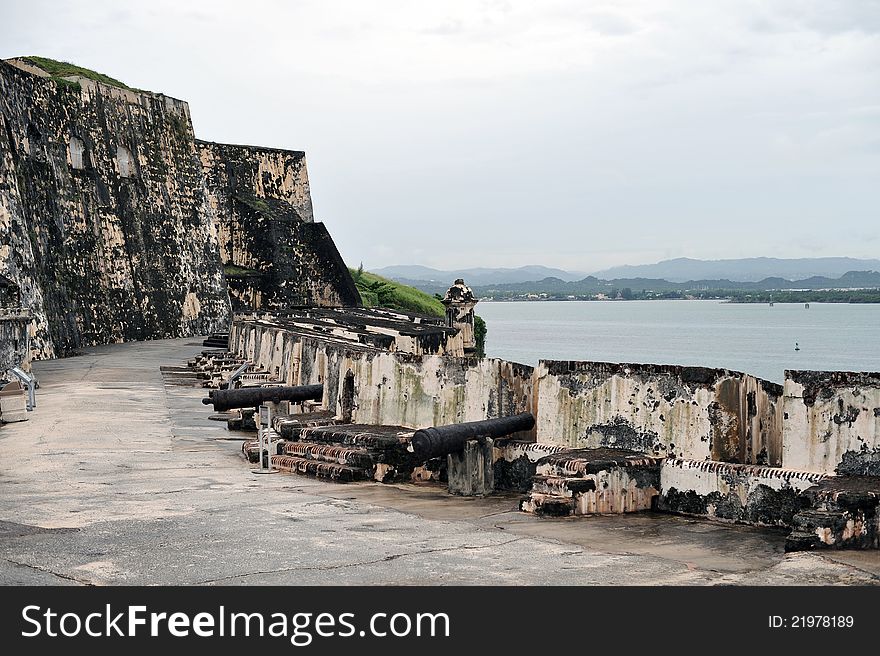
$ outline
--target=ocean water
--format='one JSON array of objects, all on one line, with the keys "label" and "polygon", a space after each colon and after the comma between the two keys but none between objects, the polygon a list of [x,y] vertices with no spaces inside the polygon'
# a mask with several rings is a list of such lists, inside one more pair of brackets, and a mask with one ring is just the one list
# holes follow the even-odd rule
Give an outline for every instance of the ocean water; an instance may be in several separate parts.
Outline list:
[{"label": "ocean water", "polygon": [[782,383],[785,369],[880,371],[880,304],[833,304],[811,303],[808,310],[803,304],[738,304],[716,301],[660,300],[656,301],[536,302],[480,302],[475,310],[488,324],[486,355],[533,365],[540,359],[549,359],[691,365],[728,368]]}]

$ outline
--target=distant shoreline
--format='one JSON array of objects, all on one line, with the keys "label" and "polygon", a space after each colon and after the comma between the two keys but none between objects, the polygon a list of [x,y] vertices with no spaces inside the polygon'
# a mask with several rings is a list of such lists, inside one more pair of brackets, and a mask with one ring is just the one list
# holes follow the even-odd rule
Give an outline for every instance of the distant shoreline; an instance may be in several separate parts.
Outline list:
[{"label": "distant shoreline", "polygon": [[708,297],[672,298],[662,297],[632,298],[628,299],[620,298],[613,299],[609,298],[600,299],[594,298],[556,298],[552,297],[544,298],[503,298],[488,297],[479,299],[483,302],[495,302],[499,303],[520,302],[618,302],[641,301],[714,301],[733,304],[799,305],[808,304],[844,304],[861,305],[880,304],[880,298],[869,300],[830,299],[824,300],[778,300],[771,301],[763,299],[753,299],[749,300],[726,297]]}]

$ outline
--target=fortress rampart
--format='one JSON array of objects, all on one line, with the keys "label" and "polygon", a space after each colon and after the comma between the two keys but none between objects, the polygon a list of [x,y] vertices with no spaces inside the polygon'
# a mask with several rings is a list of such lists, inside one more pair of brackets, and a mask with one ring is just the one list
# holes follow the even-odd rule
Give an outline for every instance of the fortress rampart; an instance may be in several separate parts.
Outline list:
[{"label": "fortress rampart", "polygon": [[360,301],[353,283],[324,225],[314,221],[303,152],[202,142],[195,139],[187,103],[162,94],[116,87],[79,76],[57,80],[24,59],[0,61],[0,273],[19,287],[22,307],[30,314],[29,341],[34,358],[67,355],[83,345],[202,334],[226,328],[233,308],[257,309],[296,305],[357,305]]}]

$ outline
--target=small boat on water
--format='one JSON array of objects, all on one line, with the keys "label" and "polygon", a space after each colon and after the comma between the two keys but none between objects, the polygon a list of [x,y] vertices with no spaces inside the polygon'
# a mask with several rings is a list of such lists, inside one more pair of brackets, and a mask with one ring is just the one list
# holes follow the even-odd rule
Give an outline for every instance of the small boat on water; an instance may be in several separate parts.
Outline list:
[{"label": "small boat on water", "polygon": [[798,342],[796,342],[795,347],[795,351],[799,351],[800,349]]}]

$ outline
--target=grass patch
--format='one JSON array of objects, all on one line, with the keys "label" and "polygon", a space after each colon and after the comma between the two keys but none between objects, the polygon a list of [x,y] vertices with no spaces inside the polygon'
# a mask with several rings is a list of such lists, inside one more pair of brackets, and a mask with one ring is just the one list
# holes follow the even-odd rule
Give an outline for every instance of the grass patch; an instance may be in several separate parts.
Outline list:
[{"label": "grass patch", "polygon": [[[445,307],[438,298],[413,287],[364,271],[360,266],[358,269],[348,268],[351,274],[365,307],[382,307],[432,316],[445,317]],[[485,357],[485,344],[488,326],[480,316],[475,315],[474,325],[475,349],[477,357]]]},{"label": "grass patch", "polygon": [[133,90],[122,82],[104,74],[69,63],[55,60],[43,57],[31,56],[21,58],[25,61],[37,67],[50,74],[53,80],[59,83],[75,84],[62,78],[74,75],[84,77],[111,86],[128,90]]},{"label": "grass patch", "polygon": [[361,297],[363,305],[367,307],[382,307],[432,316],[445,317],[445,308],[439,300],[420,290],[359,269],[348,268],[351,274]]}]

